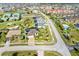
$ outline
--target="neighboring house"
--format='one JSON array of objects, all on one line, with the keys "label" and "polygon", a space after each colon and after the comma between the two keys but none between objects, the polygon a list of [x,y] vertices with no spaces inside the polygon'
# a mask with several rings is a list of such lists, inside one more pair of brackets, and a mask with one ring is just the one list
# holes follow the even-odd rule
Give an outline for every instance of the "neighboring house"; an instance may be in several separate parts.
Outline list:
[{"label": "neighboring house", "polygon": [[66,30],[70,27],[66,24],[63,24],[64,31],[65,30]]},{"label": "neighboring house", "polygon": [[20,18],[21,17],[19,13],[15,13],[11,16],[15,18],[13,19],[19,20]]},{"label": "neighboring house", "polygon": [[77,27],[75,28],[79,29],[79,23],[78,23],[74,25]]},{"label": "neighboring house", "polygon": [[21,15],[18,13],[12,13],[14,14],[9,13],[5,13],[1,18],[0,16],[1,20],[8,21],[6,20],[12,21],[13,20],[17,20],[21,19]]},{"label": "neighboring house", "polygon": [[9,30],[8,34],[7,32],[6,38],[12,39],[12,37],[15,39],[19,39],[20,38],[21,30]]},{"label": "neighboring house", "polygon": [[7,18],[11,17],[12,14],[10,13],[6,13],[2,16],[5,17],[9,17]]},{"label": "neighboring house", "polygon": [[40,12],[37,10],[33,10],[33,14],[34,13],[38,14]]},{"label": "neighboring house", "polygon": [[35,35],[37,34],[37,30],[35,29],[30,29],[30,30],[27,34],[29,40],[28,41],[28,45],[35,45]]},{"label": "neighboring house", "polygon": [[8,21],[11,16],[11,13],[6,13],[2,16],[1,20],[7,21],[7,19]]},{"label": "neighboring house", "polygon": [[36,17],[35,19],[35,23],[37,28],[45,28],[46,24],[45,18],[44,20],[42,17]]},{"label": "neighboring house", "polygon": [[8,17],[2,17],[1,20],[6,21],[8,20]]},{"label": "neighboring house", "polygon": [[3,11],[6,12],[11,11],[11,8],[9,7],[3,7]]},{"label": "neighboring house", "polygon": [[10,17],[9,20],[12,21],[16,19],[14,17]]}]

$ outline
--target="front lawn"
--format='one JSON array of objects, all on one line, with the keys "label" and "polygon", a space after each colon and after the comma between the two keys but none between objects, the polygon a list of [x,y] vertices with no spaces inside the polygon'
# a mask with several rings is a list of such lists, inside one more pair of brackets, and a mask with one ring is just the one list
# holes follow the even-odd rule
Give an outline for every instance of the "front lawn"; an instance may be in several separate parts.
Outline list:
[{"label": "front lawn", "polygon": [[49,28],[47,27],[45,28],[41,28],[39,29],[37,34],[35,38],[35,40],[39,41],[39,42],[43,41],[42,42],[46,41],[49,42],[53,39],[50,37],[52,37],[49,31]]}]

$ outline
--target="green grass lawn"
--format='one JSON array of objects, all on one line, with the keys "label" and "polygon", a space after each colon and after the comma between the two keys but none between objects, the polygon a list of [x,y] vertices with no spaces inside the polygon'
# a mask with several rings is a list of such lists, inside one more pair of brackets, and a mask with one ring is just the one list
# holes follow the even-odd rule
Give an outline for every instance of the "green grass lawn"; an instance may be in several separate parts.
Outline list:
[{"label": "green grass lawn", "polygon": [[61,54],[57,52],[53,51],[45,51],[44,54],[46,56],[61,56]]},{"label": "green grass lawn", "polygon": [[2,33],[0,36],[0,44],[4,44],[6,40],[6,34],[7,33],[3,32]]},{"label": "green grass lawn", "polygon": [[74,56],[79,56],[79,51],[77,51],[73,50],[72,52],[71,50],[71,55]]},{"label": "green grass lawn", "polygon": [[39,29],[36,37],[35,36],[35,40],[39,41],[39,42],[43,41],[42,42],[46,41],[49,42],[52,40],[51,35],[49,31],[48,27],[44,28],[41,28]]},{"label": "green grass lawn", "polygon": [[[0,24],[0,29],[6,29],[13,26],[16,26],[22,23],[22,21],[9,21],[1,23]],[[5,26],[5,24],[6,24],[6,25]]]},{"label": "green grass lawn", "polygon": [[79,31],[75,30],[77,29],[73,29],[70,31],[71,39],[72,39],[77,42],[79,42]]},{"label": "green grass lawn", "polygon": [[26,50],[28,51],[17,51],[5,52],[1,55],[3,56],[37,56],[37,52],[36,51],[32,51]]}]

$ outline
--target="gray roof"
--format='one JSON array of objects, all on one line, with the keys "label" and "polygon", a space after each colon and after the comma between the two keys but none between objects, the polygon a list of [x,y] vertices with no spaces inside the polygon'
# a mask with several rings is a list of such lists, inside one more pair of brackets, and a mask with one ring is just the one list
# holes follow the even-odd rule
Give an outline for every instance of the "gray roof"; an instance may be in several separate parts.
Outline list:
[{"label": "gray roof", "polygon": [[39,18],[34,19],[36,20],[36,24],[39,26],[44,26],[46,24],[45,19],[44,19],[41,17]]},{"label": "gray roof", "polygon": [[35,29],[30,29],[30,30],[27,35],[29,36],[30,35],[35,35],[36,32],[37,34],[37,30]]}]

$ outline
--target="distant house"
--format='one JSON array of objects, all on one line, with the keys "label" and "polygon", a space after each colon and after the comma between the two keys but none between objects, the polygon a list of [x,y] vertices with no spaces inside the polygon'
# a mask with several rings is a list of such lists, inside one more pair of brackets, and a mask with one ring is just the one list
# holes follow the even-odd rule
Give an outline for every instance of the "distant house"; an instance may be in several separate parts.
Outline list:
[{"label": "distant house", "polygon": [[0,8],[0,12],[4,12],[1,6]]},{"label": "distant house", "polygon": [[2,16],[5,17],[9,17],[7,18],[11,17],[12,14],[10,13],[6,13]]},{"label": "distant house", "polygon": [[79,29],[79,23],[78,23],[74,25],[77,27],[75,28]]},{"label": "distant house", "polygon": [[18,13],[12,13],[14,14],[9,13],[5,13],[2,17],[0,17],[1,20],[7,21],[8,19],[8,21],[17,20],[21,19],[21,15]]},{"label": "distant house", "polygon": [[12,14],[10,13],[6,13],[2,16],[1,20],[7,21],[8,19],[9,21],[9,17],[10,18]]},{"label": "distant house", "polygon": [[6,12],[11,11],[11,8],[9,7],[3,7],[3,11]]},{"label": "distant house", "polygon": [[13,18],[19,20],[21,16],[20,15],[19,13],[14,13],[12,16]]},{"label": "distant house", "polygon": [[8,20],[8,17],[2,17],[1,20],[6,21]]},{"label": "distant house", "polygon": [[14,17],[10,17],[9,20],[11,21],[16,20]]},{"label": "distant house", "polygon": [[64,31],[65,30],[66,30],[70,27],[66,24],[63,24]]},{"label": "distant house", "polygon": [[38,17],[36,18],[35,19],[35,24],[37,28],[45,28],[46,24],[45,18],[44,20],[42,17]]}]

